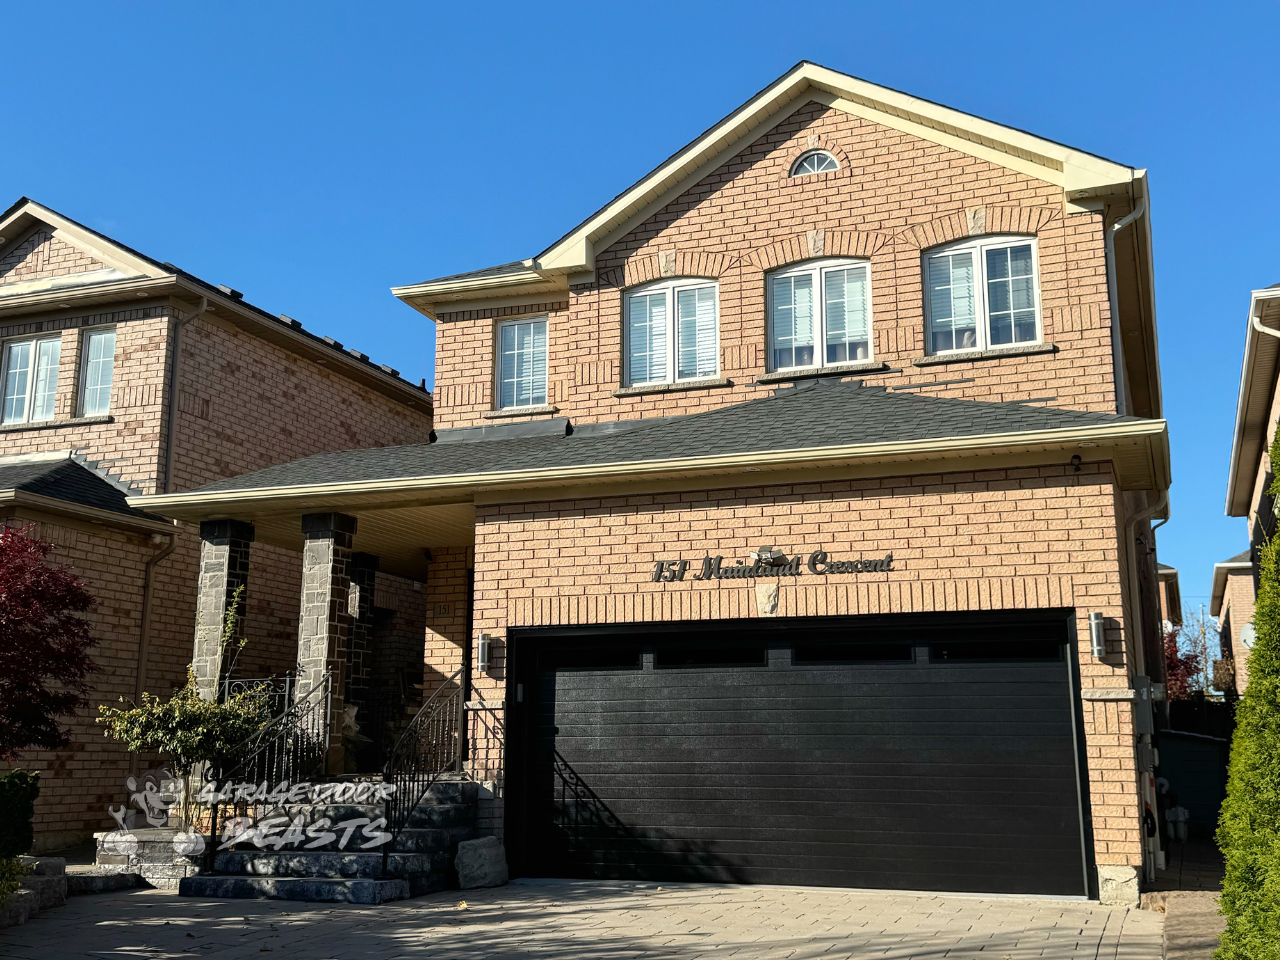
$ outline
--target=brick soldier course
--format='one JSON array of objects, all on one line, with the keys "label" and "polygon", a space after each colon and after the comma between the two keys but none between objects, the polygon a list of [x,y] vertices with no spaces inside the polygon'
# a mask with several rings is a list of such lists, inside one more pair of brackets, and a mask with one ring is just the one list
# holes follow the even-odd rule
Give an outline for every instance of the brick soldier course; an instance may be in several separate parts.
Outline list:
[{"label": "brick soldier course", "polygon": [[[126,495],[184,489],[308,453],[427,440],[432,427],[430,394],[352,350],[251,305],[230,287],[218,287],[136,252],[26,198],[0,215],[0,348],[34,339],[59,341],[60,353],[51,418],[11,417],[0,428],[0,518],[55,543],[54,559],[85,578],[99,605],[89,614],[97,638],[91,705],[70,722],[72,742],[64,751],[32,751],[17,762],[42,773],[43,787],[36,809],[37,851],[54,850],[112,826],[106,807],[127,802],[126,777],[155,758],[132,758],[94,723],[98,706],[149,692],[165,697],[182,684],[193,657],[205,694],[214,695],[216,646],[227,597],[247,576],[245,630],[249,641],[239,661],[239,676],[262,677],[296,668],[301,536],[286,546],[256,542],[237,521],[216,522],[203,559],[197,525],[173,524],[127,507]],[[91,334],[114,328],[113,374],[105,413],[84,414],[85,352]],[[422,631],[421,606],[409,585],[381,576],[378,589],[396,600]],[[197,582],[208,587],[197,611]]]},{"label": "brick soldier course", "polygon": [[[471,653],[469,771],[495,794],[482,803],[482,829],[505,838],[517,809],[507,781],[514,699],[526,693],[510,670],[536,630],[653,630],[775,619],[816,629],[840,617],[969,616],[1061,611],[1071,633],[1077,746],[1083,760],[1089,895],[1116,902],[1136,902],[1140,876],[1154,871],[1156,852],[1143,838],[1144,806],[1154,806],[1144,718],[1135,713],[1134,677],[1163,680],[1151,520],[1167,515],[1168,457],[1157,367],[1146,173],[803,63],[535,258],[395,289],[396,295],[438,323],[435,442],[379,452],[313,456],[177,495],[132,498],[134,507],[188,520],[230,516],[251,523],[272,543],[298,510],[334,510],[356,520],[352,549],[378,556],[381,570],[421,580],[428,613],[423,653],[428,677],[450,674]],[[1034,238],[1040,326],[1035,341],[935,353],[928,342],[924,259],[945,244],[993,237]],[[806,369],[777,369],[770,363],[769,284],[773,271],[836,257],[866,265],[870,280],[869,357]],[[715,281],[716,374],[656,384],[629,382],[626,299],[640,284],[675,279]],[[731,563],[766,545],[801,559],[819,547],[833,558],[893,558],[837,577],[813,572],[693,579],[704,554]],[[545,325],[545,369],[536,348],[504,367],[502,331],[513,320]],[[521,376],[519,363],[545,377],[545,394],[525,405],[504,404],[499,385]],[[835,169],[799,177],[796,163],[821,150]],[[762,606],[757,581],[777,584],[776,610]],[[692,561],[688,577],[662,577],[664,562]],[[1091,647],[1090,613],[1103,617],[1102,649]],[[467,629],[467,568],[475,581]],[[481,638],[491,658],[480,670]]]}]

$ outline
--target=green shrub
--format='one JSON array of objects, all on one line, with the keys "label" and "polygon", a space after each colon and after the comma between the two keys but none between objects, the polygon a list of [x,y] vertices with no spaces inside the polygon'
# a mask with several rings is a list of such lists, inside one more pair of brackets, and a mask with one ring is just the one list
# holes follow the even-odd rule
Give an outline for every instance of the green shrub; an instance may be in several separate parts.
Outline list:
[{"label": "green shrub", "polygon": [[1254,620],[1256,640],[1248,661],[1250,682],[1238,705],[1231,754],[1227,791],[1217,836],[1227,865],[1220,908],[1229,921],[1216,956],[1222,960],[1280,960],[1280,539],[1267,544],[1261,549],[1259,586]]},{"label": "green shrub", "polygon": [[0,907],[4,906],[10,896],[20,888],[20,880],[30,872],[30,867],[14,857],[0,858]]},{"label": "green shrub", "polygon": [[0,859],[13,858],[25,853],[31,848],[33,841],[33,826],[34,802],[40,793],[39,774],[20,770],[14,770],[0,775]]}]

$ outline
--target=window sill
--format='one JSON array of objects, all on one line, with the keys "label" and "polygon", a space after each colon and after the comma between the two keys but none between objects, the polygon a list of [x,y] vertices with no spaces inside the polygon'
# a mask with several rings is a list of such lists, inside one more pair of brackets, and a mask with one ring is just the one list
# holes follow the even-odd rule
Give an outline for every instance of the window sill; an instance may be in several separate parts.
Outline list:
[{"label": "window sill", "polygon": [[551,405],[540,405],[536,406],[517,407],[486,411],[481,414],[484,419],[496,419],[554,414],[558,412],[558,407]]},{"label": "window sill", "polygon": [[703,379],[679,381],[671,383],[660,383],[621,388],[612,392],[612,396],[616,398],[687,391],[703,389],[712,389],[730,387],[734,386],[733,381],[726,378],[701,378]]},{"label": "window sill", "polygon": [[810,368],[798,370],[788,370],[765,374],[756,378],[757,383],[767,384],[829,376],[842,376],[855,373],[883,372],[889,369],[887,363],[872,360],[829,365],[821,368]]},{"label": "window sill", "polygon": [[913,365],[917,367],[993,359],[1010,356],[1020,356],[1055,353],[1059,349],[1052,343],[1036,343],[981,350],[966,350],[921,357],[913,361]]},{"label": "window sill", "polygon": [[114,422],[114,417],[110,415],[105,416],[87,417],[59,420],[50,420],[33,423],[20,423],[0,425],[0,432],[6,433],[11,432],[46,430],[69,427],[110,423]]}]

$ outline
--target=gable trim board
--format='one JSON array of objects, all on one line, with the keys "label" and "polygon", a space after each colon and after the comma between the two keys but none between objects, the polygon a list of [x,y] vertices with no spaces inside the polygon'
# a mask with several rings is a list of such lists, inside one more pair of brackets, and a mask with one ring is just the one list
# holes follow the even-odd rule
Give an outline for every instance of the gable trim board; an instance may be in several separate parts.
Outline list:
[{"label": "gable trim board", "polygon": [[392,368],[375,363],[302,328],[296,321],[281,319],[175,267],[159,263],[25,197],[0,215],[0,256],[22,243],[42,227],[51,228],[52,234],[106,264],[113,273],[109,276],[98,270],[97,282],[84,282],[87,273],[0,286],[0,324],[7,318],[40,311],[73,310],[96,304],[171,298],[171,306],[185,314],[197,309],[203,298],[207,299],[211,314],[258,338],[327,367],[335,373],[408,406],[431,411],[432,403],[430,392],[399,377]]}]

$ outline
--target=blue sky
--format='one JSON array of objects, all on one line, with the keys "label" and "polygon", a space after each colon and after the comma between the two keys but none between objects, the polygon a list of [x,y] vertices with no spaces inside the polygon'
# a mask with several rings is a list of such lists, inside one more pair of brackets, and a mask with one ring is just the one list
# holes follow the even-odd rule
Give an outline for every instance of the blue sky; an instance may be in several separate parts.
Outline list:
[{"label": "blue sky", "polygon": [[1212,564],[1246,546],[1245,522],[1223,516],[1225,482],[1249,291],[1280,280],[1276,235],[1280,196],[1275,184],[1280,86],[1274,59],[1258,41],[1280,28],[1280,6],[1235,4],[822,3],[471,4],[280,2],[90,4],[71,0],[60,4],[5,4],[7,103],[0,156],[0,208],[25,194],[155,257],[243,291],[249,300],[432,382],[433,325],[389,295],[390,286],[531,256],[798,61],[807,59],[1150,171],[1164,397],[1174,447],[1173,519],[1158,534],[1161,559],[1180,568],[1185,600],[1206,603]]}]

